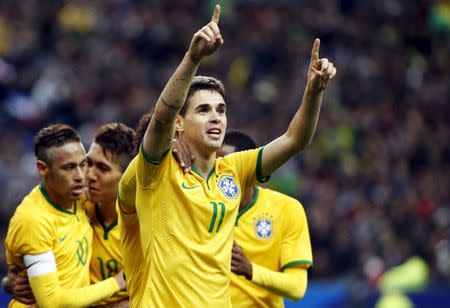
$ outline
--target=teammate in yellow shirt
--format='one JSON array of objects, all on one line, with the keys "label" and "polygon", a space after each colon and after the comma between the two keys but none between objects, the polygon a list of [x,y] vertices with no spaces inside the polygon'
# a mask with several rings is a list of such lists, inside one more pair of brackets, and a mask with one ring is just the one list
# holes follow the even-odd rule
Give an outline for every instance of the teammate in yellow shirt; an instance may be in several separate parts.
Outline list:
[{"label": "teammate in yellow shirt", "polygon": [[[121,274],[90,286],[89,266],[92,250],[92,231],[85,212],[83,196],[87,163],[84,149],[75,130],[68,125],[56,124],[42,129],[35,138],[35,152],[37,159],[37,168],[42,181],[26,196],[18,207],[10,222],[5,242],[8,265],[17,265],[23,275],[27,275],[37,303],[40,307],[52,307],[65,306],[80,307],[90,305],[109,297],[126,287]],[[13,299],[9,307],[23,307],[26,306]]]},{"label": "teammate in yellow shirt", "polygon": [[[134,151],[134,130],[121,123],[110,123],[99,128],[87,155],[88,170],[87,175],[87,182],[90,200],[83,203],[86,207],[90,223],[93,229],[92,254],[90,265],[90,275],[92,283],[96,283],[113,276],[122,270],[122,261],[120,249],[120,237],[117,225],[117,213],[115,207],[118,183],[123,172],[133,157]],[[97,305],[106,306],[114,302],[114,307],[118,307],[119,303],[128,307],[128,295],[124,290],[111,297]],[[14,290],[17,284],[27,284],[12,273],[9,277],[11,286],[8,291]],[[26,294],[14,294],[18,299],[27,303]]]},{"label": "teammate in yellow shirt", "polygon": [[[290,197],[272,190],[255,186],[247,189],[241,202],[235,225],[235,242],[233,247],[231,269],[233,273],[231,283],[231,296],[233,307],[283,307],[283,296],[297,301],[304,295],[307,285],[307,270],[312,264],[312,254],[308,226],[304,209],[298,201]],[[247,135],[238,131],[231,131],[226,134],[222,147],[218,152],[218,156],[225,156],[232,153],[256,148],[255,142]]]},{"label": "teammate in yellow shirt", "polygon": [[[149,297],[149,306],[155,307],[172,306],[209,306],[226,307],[231,305],[229,289],[231,275],[230,268],[234,226],[242,193],[255,184],[257,180],[262,181],[292,156],[306,147],[311,141],[318,119],[323,91],[337,71],[327,59],[318,59],[319,39],[314,42],[308,76],[308,81],[301,106],[292,121],[286,133],[263,148],[237,153],[216,159],[216,153],[222,143],[227,123],[225,97],[223,86],[218,80],[208,77],[194,77],[202,59],[216,51],[224,43],[218,27],[220,7],[216,6],[211,22],[196,33],[185,56],[161,94],[156,104],[154,113],[147,130],[139,154],[128,168],[135,168],[136,178],[136,193],[135,208],[130,204],[121,204],[121,210],[127,213],[136,211],[138,216],[143,257],[142,262],[149,270],[144,297]],[[184,175],[171,154],[171,143],[176,129],[181,141],[188,143],[196,159],[190,173]]]},{"label": "teammate in yellow shirt", "polygon": [[[90,264],[90,274],[92,283],[97,283],[115,275],[123,269],[120,244],[120,233],[117,225],[118,215],[116,209],[117,188],[120,178],[133,157],[135,131],[122,123],[110,123],[99,128],[87,154],[88,169],[87,176],[87,182],[90,200],[87,210],[93,230],[93,243],[92,256]],[[99,304],[117,303],[128,304],[128,294],[123,291]]]}]

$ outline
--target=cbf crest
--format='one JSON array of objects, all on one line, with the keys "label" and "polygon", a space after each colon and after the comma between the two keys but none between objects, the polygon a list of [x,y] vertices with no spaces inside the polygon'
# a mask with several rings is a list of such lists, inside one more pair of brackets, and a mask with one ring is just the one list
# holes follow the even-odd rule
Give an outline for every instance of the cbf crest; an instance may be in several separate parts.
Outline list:
[{"label": "cbf crest", "polygon": [[221,177],[219,181],[218,186],[227,198],[232,199],[236,199],[239,195],[239,189],[237,185],[233,176],[226,175]]},{"label": "cbf crest", "polygon": [[255,227],[256,235],[257,235],[259,239],[266,240],[270,238],[273,234],[273,224],[272,220],[266,217],[261,217],[255,221]]}]

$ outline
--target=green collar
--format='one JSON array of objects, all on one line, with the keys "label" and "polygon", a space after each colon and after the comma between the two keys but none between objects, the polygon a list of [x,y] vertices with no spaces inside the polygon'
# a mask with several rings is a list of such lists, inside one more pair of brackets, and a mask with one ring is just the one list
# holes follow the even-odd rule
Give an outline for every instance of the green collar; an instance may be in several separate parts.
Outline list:
[{"label": "green collar", "polygon": [[[208,184],[210,178],[214,172],[215,168],[215,165],[214,165],[209,172],[206,180],[206,183],[208,187],[208,189],[210,189],[209,184],[209,182]],[[193,165],[192,164],[191,169],[192,171],[203,179],[203,178],[198,169]]]},{"label": "green collar", "polygon": [[110,224],[109,226],[105,226],[104,221],[99,208],[97,204],[95,204],[95,212],[96,218],[99,223],[100,224],[104,231],[104,239],[107,240],[109,232],[118,224],[118,220],[117,219]]},{"label": "green collar", "polygon": [[256,185],[253,189],[253,197],[251,201],[241,210],[239,212],[236,219],[235,226],[238,226],[238,222],[239,218],[254,206],[257,200],[259,194],[259,190],[257,186]]},{"label": "green collar", "polygon": [[53,200],[51,199],[42,182],[40,182],[39,187],[40,190],[43,195],[49,204],[53,206],[56,209],[64,213],[69,214],[76,214],[77,208],[77,202],[75,201],[73,201],[73,211],[69,211],[71,210],[65,208],[58,204]]}]

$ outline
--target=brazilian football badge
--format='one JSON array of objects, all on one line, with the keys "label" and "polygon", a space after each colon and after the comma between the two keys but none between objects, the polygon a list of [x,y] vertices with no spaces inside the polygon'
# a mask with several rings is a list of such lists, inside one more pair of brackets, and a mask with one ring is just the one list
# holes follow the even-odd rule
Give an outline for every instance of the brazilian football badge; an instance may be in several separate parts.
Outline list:
[{"label": "brazilian football badge", "polygon": [[220,178],[220,179],[218,183],[218,186],[227,198],[232,199],[236,199],[239,195],[239,189],[235,181],[233,176],[225,175]]},{"label": "brazilian football badge", "polygon": [[272,219],[265,215],[256,219],[254,224],[257,237],[262,240],[266,240],[271,238],[273,234],[273,223]]}]

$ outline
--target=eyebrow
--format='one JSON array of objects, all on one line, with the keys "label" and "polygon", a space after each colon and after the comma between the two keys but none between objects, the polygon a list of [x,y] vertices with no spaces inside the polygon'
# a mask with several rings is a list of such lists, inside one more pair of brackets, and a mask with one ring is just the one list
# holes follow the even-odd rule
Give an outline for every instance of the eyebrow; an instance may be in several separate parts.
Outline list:
[{"label": "eyebrow", "polygon": [[[196,109],[204,108],[205,107],[210,108],[211,106],[211,104],[208,104],[204,103],[206,104],[201,104],[196,107]],[[226,109],[227,105],[224,103],[220,103],[217,107],[225,107]]]}]

